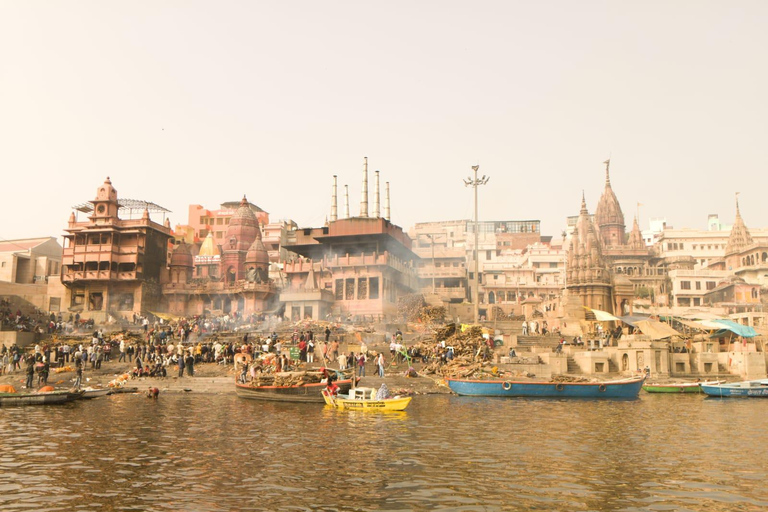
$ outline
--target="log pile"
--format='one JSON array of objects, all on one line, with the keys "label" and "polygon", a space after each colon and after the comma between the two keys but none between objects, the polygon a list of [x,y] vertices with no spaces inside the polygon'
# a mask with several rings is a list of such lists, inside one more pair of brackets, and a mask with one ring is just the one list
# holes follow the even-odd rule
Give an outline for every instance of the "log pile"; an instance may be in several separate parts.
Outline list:
[{"label": "log pile", "polygon": [[508,314],[503,311],[503,309],[498,306],[494,306],[493,311],[493,318],[499,321],[525,321],[525,315],[516,315],[511,312]]},{"label": "log pile", "polygon": [[319,372],[281,372],[279,373],[257,373],[255,377],[251,382],[253,386],[300,386],[305,384],[320,383],[324,377],[323,373]]},{"label": "log pile", "polygon": [[397,307],[398,314],[408,322],[415,322],[420,320],[422,310],[426,305],[426,303],[423,295],[419,294],[409,294],[398,298]]}]

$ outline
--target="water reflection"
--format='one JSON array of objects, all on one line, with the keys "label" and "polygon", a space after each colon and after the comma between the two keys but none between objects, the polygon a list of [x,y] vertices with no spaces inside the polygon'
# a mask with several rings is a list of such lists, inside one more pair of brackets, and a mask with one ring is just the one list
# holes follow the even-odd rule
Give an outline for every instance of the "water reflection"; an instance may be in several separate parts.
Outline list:
[{"label": "water reflection", "polygon": [[0,510],[310,510],[705,510],[713,512],[767,508],[765,447],[761,443],[768,400],[710,400],[699,397],[645,395],[634,401],[575,401],[471,399],[445,396],[416,397],[407,411],[387,414],[336,410],[322,405],[262,403],[226,396],[164,395],[157,402],[138,395],[118,395],[56,407],[24,407],[3,409],[0,418],[0,474]]}]

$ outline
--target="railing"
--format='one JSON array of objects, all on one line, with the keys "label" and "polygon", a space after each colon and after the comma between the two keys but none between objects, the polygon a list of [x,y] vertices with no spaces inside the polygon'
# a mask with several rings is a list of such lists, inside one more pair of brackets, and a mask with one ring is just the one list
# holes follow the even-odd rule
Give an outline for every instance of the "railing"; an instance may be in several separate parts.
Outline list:
[{"label": "railing", "polygon": [[67,271],[62,274],[62,281],[67,282],[71,282],[81,280],[132,280],[139,279],[143,276],[140,272],[132,271],[122,271],[98,270],[96,271]]}]

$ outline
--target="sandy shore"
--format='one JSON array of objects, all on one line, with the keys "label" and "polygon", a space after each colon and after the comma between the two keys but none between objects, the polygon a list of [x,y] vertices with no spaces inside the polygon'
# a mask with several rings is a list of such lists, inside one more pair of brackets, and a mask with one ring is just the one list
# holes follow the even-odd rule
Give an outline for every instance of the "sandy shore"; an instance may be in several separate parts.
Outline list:
[{"label": "sandy shore", "polygon": [[[149,387],[155,387],[165,392],[222,393],[234,393],[235,370],[230,366],[211,363],[195,365],[195,375],[191,377],[187,375],[179,378],[176,367],[166,378],[146,378],[130,379],[126,381],[125,387],[137,387],[142,393]],[[389,368],[384,378],[373,376],[375,366],[371,364],[366,367],[366,376],[361,379],[360,386],[379,387],[384,381],[390,390],[402,394],[422,394],[451,393],[437,376],[405,377],[407,366],[403,364]],[[106,387],[109,382],[133,369],[134,364],[113,361],[103,362],[100,369],[91,369],[89,364],[83,374],[83,387]],[[52,369],[47,383],[57,389],[66,389],[72,386],[75,380],[75,371],[68,371],[57,373]],[[26,377],[23,369],[11,374],[0,375],[0,384],[12,384],[18,391],[22,391]],[[419,372],[421,365],[415,363],[414,368]],[[305,363],[299,369],[306,369]],[[38,379],[35,375],[35,386]],[[70,367],[74,368],[74,364],[70,363]]]}]

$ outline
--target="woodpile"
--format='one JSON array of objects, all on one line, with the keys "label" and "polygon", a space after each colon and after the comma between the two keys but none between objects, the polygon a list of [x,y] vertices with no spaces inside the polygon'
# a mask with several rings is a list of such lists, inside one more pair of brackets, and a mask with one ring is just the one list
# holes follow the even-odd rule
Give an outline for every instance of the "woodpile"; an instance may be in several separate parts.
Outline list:
[{"label": "woodpile", "polygon": [[408,322],[415,322],[420,320],[421,311],[426,305],[426,303],[423,295],[419,294],[409,294],[398,298],[397,307],[398,314]]},{"label": "woodpile", "polygon": [[508,314],[503,311],[503,309],[498,306],[494,306],[493,311],[493,319],[500,321],[525,321],[525,315],[516,315],[511,312]]},{"label": "woodpile", "polygon": [[312,372],[307,371],[303,372],[291,372],[269,373],[257,373],[251,384],[254,386],[298,386],[315,383],[320,383],[324,377],[323,372]]}]

